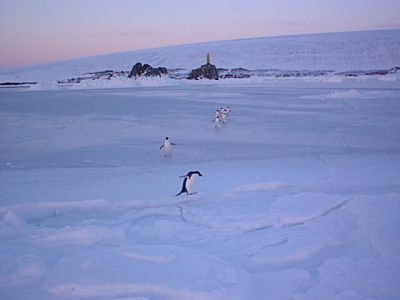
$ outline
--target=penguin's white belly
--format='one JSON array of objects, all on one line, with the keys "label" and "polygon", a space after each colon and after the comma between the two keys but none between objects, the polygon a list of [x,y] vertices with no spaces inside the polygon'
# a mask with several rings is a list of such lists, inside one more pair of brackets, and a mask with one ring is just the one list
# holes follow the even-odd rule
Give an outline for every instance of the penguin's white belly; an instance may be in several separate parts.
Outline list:
[{"label": "penguin's white belly", "polygon": [[185,186],[187,190],[190,194],[191,191],[191,188],[194,182],[195,178],[195,176],[191,176],[191,177],[187,179],[186,184]]},{"label": "penguin's white belly", "polygon": [[172,150],[171,144],[167,143],[169,144],[165,144],[164,147],[164,151],[166,155],[167,155],[171,154],[171,150]]}]

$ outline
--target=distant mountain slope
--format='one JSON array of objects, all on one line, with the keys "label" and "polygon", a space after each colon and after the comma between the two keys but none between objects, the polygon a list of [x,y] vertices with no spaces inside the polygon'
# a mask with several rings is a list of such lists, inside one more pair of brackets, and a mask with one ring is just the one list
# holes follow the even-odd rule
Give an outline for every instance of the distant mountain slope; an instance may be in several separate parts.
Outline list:
[{"label": "distant mountain slope", "polygon": [[84,58],[37,66],[21,70],[12,74],[4,74],[1,79],[11,75],[18,75],[19,80],[59,79],[82,74],[86,72],[109,69],[116,70],[128,70],[138,61],[148,63],[154,66],[164,66],[168,68],[180,68],[191,69],[197,67],[205,62],[207,52],[211,53],[212,62],[219,67],[226,68],[268,69],[273,68],[287,70],[318,70],[322,69],[339,71],[352,70],[367,70],[383,68],[389,68],[400,65],[400,29],[398,30],[384,30],[317,34],[271,37],[211,42],[176,46],[118,53]]}]

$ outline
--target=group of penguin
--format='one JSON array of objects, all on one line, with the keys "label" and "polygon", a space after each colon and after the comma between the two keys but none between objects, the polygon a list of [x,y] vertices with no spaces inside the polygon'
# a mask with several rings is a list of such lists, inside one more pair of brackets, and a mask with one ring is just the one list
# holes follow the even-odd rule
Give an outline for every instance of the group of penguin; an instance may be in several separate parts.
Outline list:
[{"label": "group of penguin", "polygon": [[[185,175],[178,177],[180,178],[184,178],[181,190],[176,196],[178,196],[184,193],[188,195],[194,194],[191,190],[195,178],[204,176],[198,171],[190,171]],[[225,124],[229,115],[231,111],[230,107],[222,107],[216,110],[214,117],[214,124],[215,128],[220,128],[221,124]],[[176,144],[170,141],[169,137],[166,137],[163,144],[160,146],[160,150],[163,150],[165,157],[170,158],[172,155],[172,147]]]},{"label": "group of penguin", "polygon": [[228,117],[231,112],[231,110],[229,106],[227,107],[222,107],[216,110],[214,114],[213,125],[214,123],[214,128],[218,129],[222,125],[226,124],[228,119]]}]

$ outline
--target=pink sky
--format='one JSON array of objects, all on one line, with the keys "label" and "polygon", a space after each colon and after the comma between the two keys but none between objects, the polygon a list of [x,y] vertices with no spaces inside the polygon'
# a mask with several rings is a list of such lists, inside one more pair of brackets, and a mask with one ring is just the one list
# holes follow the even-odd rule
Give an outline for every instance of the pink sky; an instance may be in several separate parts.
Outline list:
[{"label": "pink sky", "polygon": [[398,13],[400,9],[400,1],[396,0],[264,0],[148,0],[144,1],[128,0],[71,0],[67,1],[55,0],[0,0],[0,70],[4,70],[68,59],[115,52],[206,41],[295,34],[400,28]]}]

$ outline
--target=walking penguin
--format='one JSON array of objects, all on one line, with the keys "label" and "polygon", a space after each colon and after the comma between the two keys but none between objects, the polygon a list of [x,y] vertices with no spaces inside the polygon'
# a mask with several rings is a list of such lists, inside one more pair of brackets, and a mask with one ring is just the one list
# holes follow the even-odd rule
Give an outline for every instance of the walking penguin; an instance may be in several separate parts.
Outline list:
[{"label": "walking penguin", "polygon": [[175,196],[178,196],[182,194],[183,193],[187,193],[185,194],[190,195],[194,194],[191,192],[191,187],[196,177],[200,176],[202,177],[203,175],[198,171],[191,171],[186,174],[187,175],[180,176],[180,178],[184,177],[184,178],[181,191]]},{"label": "walking penguin", "polygon": [[167,157],[171,157],[172,151],[172,146],[176,145],[175,144],[170,142],[168,137],[166,137],[164,143],[160,146],[160,150],[163,150],[164,152],[164,156]]}]

